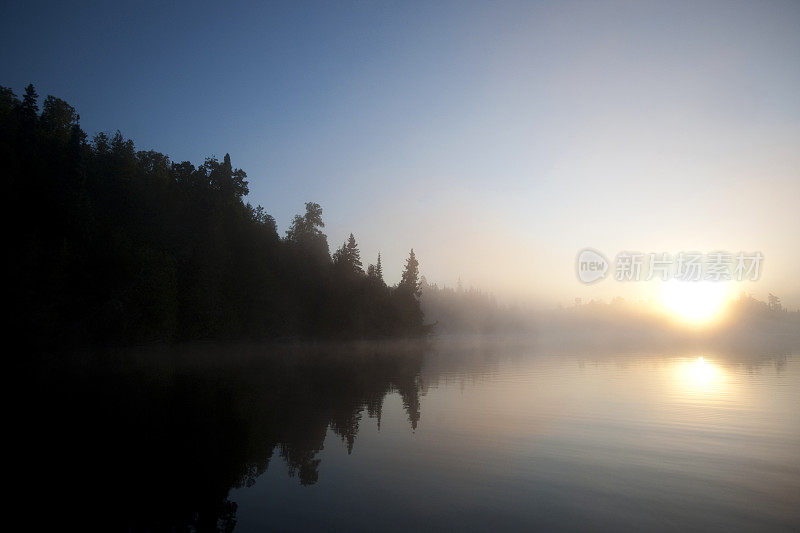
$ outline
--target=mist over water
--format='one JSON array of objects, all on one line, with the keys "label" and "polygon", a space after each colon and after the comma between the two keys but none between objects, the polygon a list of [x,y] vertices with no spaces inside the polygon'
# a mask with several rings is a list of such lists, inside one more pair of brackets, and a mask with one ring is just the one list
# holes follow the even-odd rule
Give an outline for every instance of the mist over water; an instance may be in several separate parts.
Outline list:
[{"label": "mist over water", "polygon": [[554,356],[517,346],[471,348],[467,361],[434,351],[425,358],[419,377],[421,386],[420,419],[414,431],[409,426],[399,397],[390,393],[386,398],[379,430],[375,421],[365,420],[352,454],[348,455],[330,431],[321,455],[320,482],[309,489],[298,487],[276,467],[250,488],[234,492],[244,530],[276,522],[289,529],[312,527],[322,515],[331,527],[484,530],[492,528],[760,530],[793,529],[800,523],[797,501],[800,491],[800,426],[796,410],[800,372],[797,355],[735,358],[720,354],[677,353],[672,355],[625,354],[594,356],[590,353]]},{"label": "mist over water", "polygon": [[71,521],[82,517],[84,489],[94,495],[92,526],[135,529],[188,528],[244,531],[329,529],[368,530],[529,528],[618,530],[627,529],[793,530],[800,525],[800,416],[800,354],[757,352],[565,349],[558,353],[525,337],[442,337],[433,342],[318,345],[203,345],[145,349],[103,356],[104,364],[92,363],[92,355],[53,365],[51,376],[32,383],[25,445],[19,456],[30,459],[33,471],[19,485],[22,494],[32,487],[52,493],[59,518]]},{"label": "mist over water", "polygon": [[0,161],[10,220],[6,327],[23,348],[8,359],[7,472],[12,495],[7,529],[194,533],[244,531],[800,531],[800,149],[800,1],[669,2],[604,0],[588,2],[240,2],[223,5],[146,1],[133,3],[5,2],[0,19]]}]

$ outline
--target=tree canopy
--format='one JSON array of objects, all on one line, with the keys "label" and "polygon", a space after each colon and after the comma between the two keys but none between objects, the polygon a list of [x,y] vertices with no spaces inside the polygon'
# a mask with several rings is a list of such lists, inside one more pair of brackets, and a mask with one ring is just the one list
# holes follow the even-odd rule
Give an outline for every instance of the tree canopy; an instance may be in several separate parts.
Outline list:
[{"label": "tree canopy", "polygon": [[418,267],[413,252],[399,287],[385,286],[380,259],[366,276],[354,234],[331,258],[320,204],[307,202],[304,214],[295,216],[284,238],[279,237],[275,221],[261,205],[254,207],[244,200],[249,191],[246,171],[235,167],[227,153],[221,161],[211,156],[198,166],[173,160],[160,152],[136,150],[133,142],[118,132],[112,135],[101,133],[89,140],[80,127],[77,111],[63,100],[47,95],[39,112],[39,96],[30,84],[21,100],[6,87],[0,87],[0,156],[18,226],[12,231],[11,292],[14,327],[36,339],[56,344],[159,341],[224,338],[352,338],[418,335],[424,330],[415,286]]}]

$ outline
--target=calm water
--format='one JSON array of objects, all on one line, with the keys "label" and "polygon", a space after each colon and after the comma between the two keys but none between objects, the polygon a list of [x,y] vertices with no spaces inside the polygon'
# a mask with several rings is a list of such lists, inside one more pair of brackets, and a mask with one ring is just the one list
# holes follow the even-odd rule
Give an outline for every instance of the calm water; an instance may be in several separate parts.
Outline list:
[{"label": "calm water", "polygon": [[46,483],[39,478],[23,489],[64,503],[58,514],[66,523],[82,515],[71,499],[76,490],[98,510],[91,525],[138,529],[180,528],[259,530],[498,529],[797,530],[800,526],[800,358],[797,354],[761,355],[696,352],[665,354],[552,354],[518,343],[487,341],[443,342],[428,347],[275,349],[236,346],[196,347],[124,356],[101,370],[93,360],[56,368],[49,377],[34,377],[40,399],[30,432],[37,436],[25,449],[48,460]]}]

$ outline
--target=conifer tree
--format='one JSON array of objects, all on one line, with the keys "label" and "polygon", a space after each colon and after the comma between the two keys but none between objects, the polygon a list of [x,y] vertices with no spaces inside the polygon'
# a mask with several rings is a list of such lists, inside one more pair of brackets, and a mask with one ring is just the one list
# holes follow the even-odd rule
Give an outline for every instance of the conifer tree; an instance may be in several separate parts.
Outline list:
[{"label": "conifer tree", "polygon": [[383,284],[385,283],[383,277],[382,267],[381,256],[380,251],[378,254],[377,263],[375,266],[375,275],[378,280]]},{"label": "conifer tree", "polygon": [[419,275],[419,265],[414,253],[414,249],[411,249],[410,254],[403,272],[398,287],[416,296],[420,296]]},{"label": "conifer tree", "polygon": [[351,233],[347,242],[343,243],[341,247],[333,254],[333,260],[334,264],[340,266],[347,272],[356,275],[363,275],[362,263],[359,250],[353,234]]},{"label": "conifer tree", "polygon": [[360,253],[356,242],[353,233],[350,233],[346,248],[347,250],[347,259],[349,264],[355,273],[363,274],[363,266],[360,257]]},{"label": "conifer tree", "polygon": [[38,114],[38,94],[32,84],[30,84],[25,88],[25,92],[20,109],[23,115],[24,120],[36,121]]}]

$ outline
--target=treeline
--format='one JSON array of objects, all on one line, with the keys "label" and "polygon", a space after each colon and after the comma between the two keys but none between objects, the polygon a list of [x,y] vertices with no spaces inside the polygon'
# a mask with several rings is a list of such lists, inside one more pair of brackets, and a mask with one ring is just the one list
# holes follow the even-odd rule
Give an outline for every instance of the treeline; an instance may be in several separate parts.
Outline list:
[{"label": "treeline", "polygon": [[666,351],[702,349],[715,350],[728,354],[745,353],[753,355],[789,353],[800,346],[800,311],[790,311],[782,307],[775,296],[775,301],[765,302],[743,293],[738,298],[728,301],[716,317],[703,324],[687,323],[672,315],[656,302],[638,302],[615,298],[609,302],[594,300],[549,312],[538,312],[534,319],[538,344],[547,346],[557,351],[561,349],[571,351],[588,349],[616,351],[625,350]]},{"label": "treeline", "polygon": [[29,84],[21,100],[8,88],[0,87],[0,159],[10,195],[11,219],[10,287],[13,330],[32,339],[56,344],[238,338],[356,338],[418,335],[424,331],[419,301],[418,264],[412,249],[399,285],[390,288],[383,280],[380,258],[365,271],[354,236],[330,256],[320,205],[308,202],[304,214],[296,216],[284,237],[279,236],[274,219],[260,206],[253,207],[243,199],[248,193],[247,173],[234,167],[227,153],[222,161],[212,157],[200,165],[173,162],[166,155],[153,151],[137,151],[131,139],[99,133],[90,142],[80,127],[77,111],[63,100],[48,95],[39,111],[37,91]]},{"label": "treeline", "polygon": [[420,282],[422,309],[426,320],[435,324],[437,333],[466,334],[506,333],[524,331],[530,329],[531,319],[526,312],[515,306],[500,305],[492,294],[472,287],[464,289],[460,280],[455,288],[428,283],[423,275]]},{"label": "treeline", "polygon": [[726,352],[741,351],[756,353],[784,353],[800,346],[800,311],[786,309],[778,296],[770,293],[766,302],[745,294],[726,303],[716,317],[706,323],[692,324],[681,320],[655,301],[644,302],[630,301],[617,297],[610,301],[592,300],[586,303],[576,300],[574,305],[555,309],[536,309],[498,303],[492,294],[473,288],[465,289],[459,282],[455,288],[428,283],[423,276],[420,280],[422,309],[426,320],[434,325],[437,333],[450,334],[481,334],[531,337],[537,346],[546,347],[554,352],[582,350],[642,350],[692,348],[720,349]]}]

